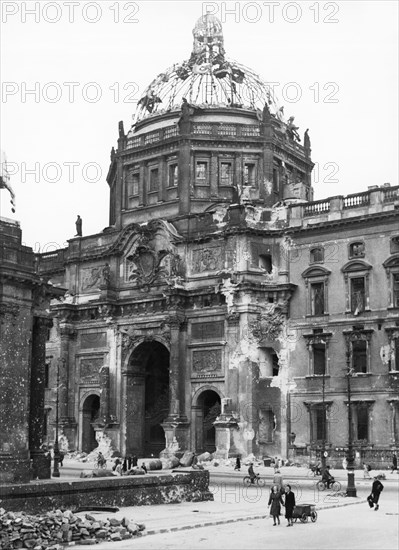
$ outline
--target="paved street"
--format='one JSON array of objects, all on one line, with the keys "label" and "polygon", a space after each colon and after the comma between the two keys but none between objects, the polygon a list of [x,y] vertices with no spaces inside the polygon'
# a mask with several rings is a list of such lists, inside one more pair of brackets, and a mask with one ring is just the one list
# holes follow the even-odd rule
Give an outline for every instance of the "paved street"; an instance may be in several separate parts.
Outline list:
[{"label": "paved street", "polygon": [[[266,481],[266,487],[244,487],[242,480],[247,468],[235,473],[231,466],[209,466],[211,482],[210,488],[214,495],[214,502],[184,503],[169,505],[146,506],[122,508],[115,514],[96,512],[90,513],[99,519],[128,517],[132,520],[146,525],[145,535],[139,539],[95,545],[97,550],[160,549],[183,547],[187,550],[194,549],[232,548],[247,549],[267,548],[274,549],[358,549],[389,549],[398,547],[398,498],[399,474],[385,471],[387,479],[382,481],[385,487],[381,499],[381,508],[377,513],[369,509],[365,499],[370,491],[372,480],[363,480],[363,471],[356,471],[357,499],[344,497],[347,477],[345,470],[332,470],[333,474],[342,484],[342,492],[334,493],[330,491],[319,492],[314,485],[319,478],[309,477],[307,468],[282,467],[281,471],[285,483],[291,483],[298,503],[311,503],[316,505],[318,516],[317,523],[296,523],[293,528],[287,529],[283,517],[280,527],[274,528],[268,516],[268,497],[274,468],[260,466],[256,469]],[[61,478],[78,477],[82,469],[90,469],[91,465],[67,459],[61,469]],[[148,475],[155,475],[162,472],[155,472]]]}]

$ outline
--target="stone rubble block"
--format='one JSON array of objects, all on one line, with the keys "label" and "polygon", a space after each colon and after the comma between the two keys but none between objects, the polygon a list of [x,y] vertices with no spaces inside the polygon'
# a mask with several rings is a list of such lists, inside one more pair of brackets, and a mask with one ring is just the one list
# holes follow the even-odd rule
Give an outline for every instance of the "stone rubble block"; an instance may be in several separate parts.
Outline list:
[{"label": "stone rubble block", "polygon": [[102,541],[119,541],[142,535],[145,528],[145,524],[137,524],[125,517],[121,520],[114,518],[108,518],[104,521],[94,518],[91,514],[86,514],[85,519],[69,510],[64,512],[58,510],[38,516],[29,515],[23,512],[6,512],[5,508],[0,508],[0,550],[26,549],[41,550],[64,550],[66,544],[92,545]]}]

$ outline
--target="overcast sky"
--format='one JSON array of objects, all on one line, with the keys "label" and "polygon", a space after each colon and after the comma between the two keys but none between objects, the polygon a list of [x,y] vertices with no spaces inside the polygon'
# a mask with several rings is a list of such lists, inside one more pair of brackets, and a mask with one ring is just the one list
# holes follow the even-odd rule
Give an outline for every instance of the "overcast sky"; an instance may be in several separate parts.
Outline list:
[{"label": "overcast sky", "polygon": [[291,2],[190,2],[183,1],[107,2],[42,2],[2,2],[1,65],[2,90],[1,107],[1,149],[5,151],[12,173],[11,182],[17,197],[17,213],[11,214],[8,192],[0,191],[0,215],[21,221],[24,243],[44,252],[64,245],[75,233],[75,216],[82,215],[84,236],[98,232],[108,225],[108,186],[106,182],[111,147],[116,145],[119,119],[124,121],[126,131],[130,128],[137,101],[150,81],[172,64],[189,57],[192,47],[192,28],[207,7],[223,21],[226,55],[251,68],[267,81],[277,83],[274,88],[287,117],[293,114],[302,134],[309,127],[315,171],[315,199],[356,192],[387,182],[397,186],[398,116],[398,26],[398,5],[397,1]]}]

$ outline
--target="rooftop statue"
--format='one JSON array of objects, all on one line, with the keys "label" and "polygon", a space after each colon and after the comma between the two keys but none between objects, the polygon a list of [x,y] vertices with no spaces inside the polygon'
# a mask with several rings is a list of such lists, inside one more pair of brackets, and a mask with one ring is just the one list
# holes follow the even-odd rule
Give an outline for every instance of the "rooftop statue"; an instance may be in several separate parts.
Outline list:
[{"label": "rooftop statue", "polygon": [[307,128],[304,134],[304,145],[305,149],[309,149],[311,148],[311,144],[308,132],[309,132],[309,128],[308,130]]},{"label": "rooftop statue", "polygon": [[286,132],[288,137],[294,141],[299,141],[300,143],[301,139],[298,132],[299,127],[294,124],[294,120],[295,118],[296,117],[292,116],[288,119]]}]

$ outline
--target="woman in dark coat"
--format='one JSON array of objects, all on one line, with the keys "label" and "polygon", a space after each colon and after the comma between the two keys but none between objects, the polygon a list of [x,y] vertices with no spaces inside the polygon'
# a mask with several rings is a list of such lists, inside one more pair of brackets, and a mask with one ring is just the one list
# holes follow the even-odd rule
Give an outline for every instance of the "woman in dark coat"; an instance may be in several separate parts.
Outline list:
[{"label": "woman in dark coat", "polygon": [[285,488],[285,509],[286,511],[285,516],[287,520],[287,527],[289,526],[293,526],[293,511],[296,503],[295,500],[295,496],[293,492],[291,491],[291,487],[288,483]]},{"label": "woman in dark coat", "polygon": [[270,514],[273,518],[274,523],[273,524],[275,527],[277,521],[280,526],[280,520],[279,518],[281,510],[281,505],[283,505],[281,494],[278,487],[275,484],[270,495],[268,504],[271,505]]},{"label": "woman in dark coat", "polygon": [[241,465],[240,455],[236,457],[236,462],[234,470],[236,470],[240,471]]}]

